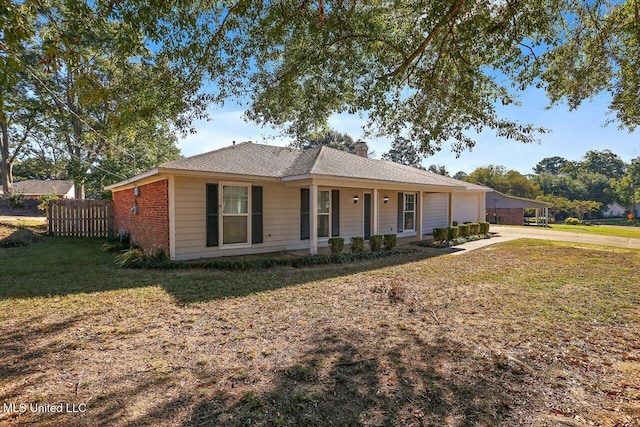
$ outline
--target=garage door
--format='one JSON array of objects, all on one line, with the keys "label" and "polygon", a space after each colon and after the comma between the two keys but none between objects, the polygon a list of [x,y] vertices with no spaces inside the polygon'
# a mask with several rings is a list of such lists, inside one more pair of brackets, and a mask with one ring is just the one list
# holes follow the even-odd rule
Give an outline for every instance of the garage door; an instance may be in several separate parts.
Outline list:
[{"label": "garage door", "polygon": [[423,198],[423,220],[424,234],[431,234],[434,228],[448,227],[448,194],[444,193],[424,193]]}]

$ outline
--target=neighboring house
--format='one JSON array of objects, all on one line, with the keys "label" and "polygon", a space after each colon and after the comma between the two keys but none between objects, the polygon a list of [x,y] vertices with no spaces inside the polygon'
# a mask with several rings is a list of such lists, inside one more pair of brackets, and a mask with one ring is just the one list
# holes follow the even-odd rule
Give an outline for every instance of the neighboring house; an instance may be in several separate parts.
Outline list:
[{"label": "neighboring house", "polygon": [[548,209],[551,205],[547,203],[536,200],[508,195],[487,187],[486,200],[486,208],[487,210],[486,221],[494,224],[513,225],[524,225],[524,209],[536,209],[535,217],[537,225],[548,225]]},{"label": "neighboring house", "polygon": [[43,196],[57,195],[60,198],[75,198],[75,191],[74,182],[71,180],[28,180],[24,181],[14,182],[13,187],[13,193],[22,195],[27,199],[37,199]]},{"label": "neighboring house", "polygon": [[614,203],[609,204],[603,212],[603,217],[608,218],[625,217],[628,210],[626,209],[618,203],[616,202],[612,202]]},{"label": "neighboring house", "polygon": [[314,255],[319,247],[327,246],[329,237],[340,236],[349,244],[351,236],[368,238],[376,234],[396,234],[400,237],[412,236],[420,239],[437,227],[446,227],[452,222],[479,221],[484,219],[486,188],[399,164],[367,158],[367,145],[359,141],[358,155],[325,147],[303,150],[246,142],[199,155],[170,162],[125,181],[105,187],[113,192],[116,231],[124,230],[130,233],[133,240],[147,252],[163,248],[172,258],[177,260],[289,250],[307,249]]}]

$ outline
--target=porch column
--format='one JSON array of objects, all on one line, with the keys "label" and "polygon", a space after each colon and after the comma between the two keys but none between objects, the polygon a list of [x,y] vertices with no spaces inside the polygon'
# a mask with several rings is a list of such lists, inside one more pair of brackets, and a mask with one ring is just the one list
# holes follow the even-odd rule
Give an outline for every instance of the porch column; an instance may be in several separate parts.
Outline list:
[{"label": "porch column", "polygon": [[317,184],[312,183],[310,187],[309,195],[310,199],[310,239],[310,255],[317,255],[317,208]]},{"label": "porch column", "polygon": [[547,207],[544,208],[545,212],[545,226],[548,226],[549,224],[549,208]]},{"label": "porch column", "polygon": [[448,193],[448,226],[452,226],[452,194],[454,193]]},{"label": "porch column", "polygon": [[176,258],[176,225],[175,216],[176,218],[175,209],[175,194],[176,196],[175,187],[175,175],[169,175],[168,184],[168,202],[169,237],[169,255],[170,259],[175,260]]},{"label": "porch column", "polygon": [[417,194],[418,201],[417,206],[418,208],[416,213],[417,227],[418,240],[421,241],[423,238],[423,218],[422,214],[423,208],[423,195],[421,190]]},{"label": "porch column", "polygon": [[378,230],[378,225],[379,227],[378,220],[379,209],[378,202],[378,189],[373,188],[373,207],[372,220],[373,226],[372,235],[378,235],[379,231]]}]

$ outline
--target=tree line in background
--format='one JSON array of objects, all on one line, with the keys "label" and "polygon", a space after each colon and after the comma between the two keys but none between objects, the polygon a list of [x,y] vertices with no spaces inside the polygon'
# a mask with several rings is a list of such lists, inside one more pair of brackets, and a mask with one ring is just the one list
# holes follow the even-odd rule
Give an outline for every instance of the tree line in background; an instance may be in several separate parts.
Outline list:
[{"label": "tree line in background", "polygon": [[[588,213],[599,216],[611,203],[616,202],[630,211],[634,210],[632,205],[640,202],[640,158],[633,159],[630,163],[626,163],[617,155],[610,150],[587,151],[580,161],[573,161],[557,156],[542,159],[533,169],[533,174],[524,175],[517,171],[494,165],[478,168],[471,173],[458,172],[452,177],[469,182],[483,184],[503,193],[515,196],[541,200],[551,203],[550,214],[559,217],[566,217],[572,215],[582,218]],[[444,166],[432,165],[428,169],[445,175],[449,174]]]}]

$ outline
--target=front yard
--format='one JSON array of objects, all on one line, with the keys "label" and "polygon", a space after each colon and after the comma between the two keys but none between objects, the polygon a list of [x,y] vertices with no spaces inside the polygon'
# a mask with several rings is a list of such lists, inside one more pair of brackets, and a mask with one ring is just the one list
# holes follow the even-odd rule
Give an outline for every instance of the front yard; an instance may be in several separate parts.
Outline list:
[{"label": "front yard", "polygon": [[[525,240],[511,241],[459,256],[428,257],[418,253],[346,265],[231,272],[208,270],[123,270],[115,268],[112,255],[101,252],[99,241],[46,238],[28,247],[0,249],[1,278],[0,293],[0,403],[16,403],[16,411],[0,411],[0,424],[91,425],[566,425],[640,426],[640,255],[639,251]],[[19,404],[86,405],[74,413],[20,413]]]},{"label": "front yard", "polygon": [[634,238],[640,239],[640,228],[631,226],[607,225],[577,225],[551,224],[550,229],[559,231],[563,231],[601,235],[621,237]]}]

